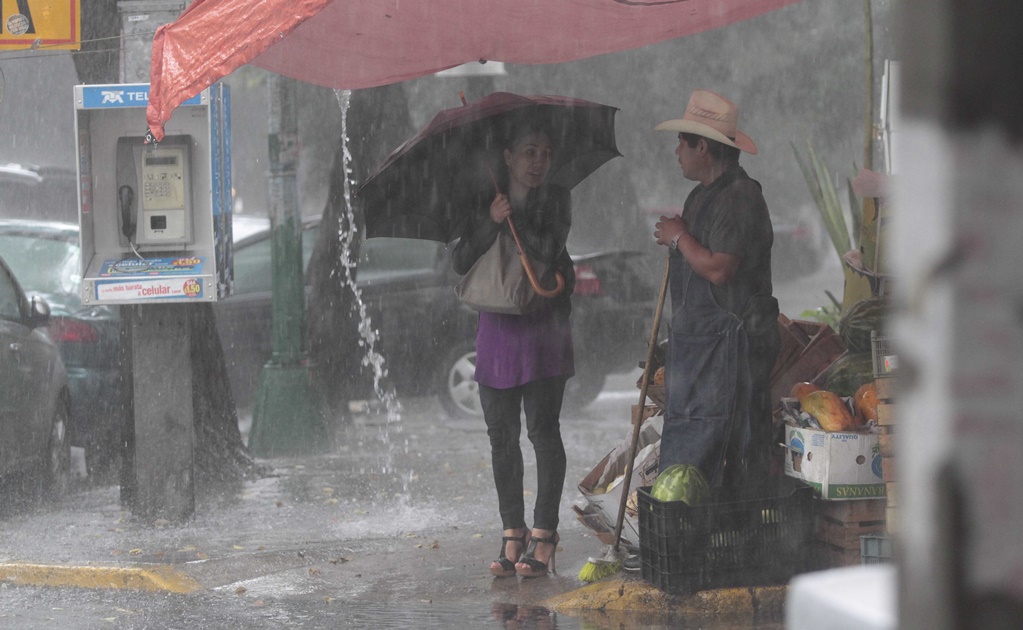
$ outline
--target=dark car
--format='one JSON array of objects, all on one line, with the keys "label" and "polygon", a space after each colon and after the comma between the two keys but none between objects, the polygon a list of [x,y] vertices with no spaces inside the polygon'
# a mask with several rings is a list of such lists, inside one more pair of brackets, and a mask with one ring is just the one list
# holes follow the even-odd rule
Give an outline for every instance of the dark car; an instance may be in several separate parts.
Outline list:
[{"label": "dark car", "polygon": [[49,221],[0,220],[0,250],[27,294],[43,297],[49,305],[50,315],[47,326],[50,338],[56,343],[66,369],[70,398],[70,420],[69,433],[71,444],[85,448],[87,465],[91,470],[106,467],[115,453],[119,434],[116,411],[119,371],[119,311],[115,306],[83,306],[81,300],[79,227],[75,224]]},{"label": "dark car", "polygon": [[6,489],[15,486],[8,480],[21,478],[27,486],[39,489],[52,499],[63,495],[70,485],[70,448],[67,435],[69,394],[66,375],[58,348],[45,333],[49,320],[49,305],[39,296],[29,297],[20,286],[10,267],[0,258],[0,393],[0,488]]},{"label": "dark car", "polygon": [[[377,350],[386,358],[388,372],[401,396],[437,395],[444,408],[454,416],[482,415],[474,379],[476,313],[461,304],[452,290],[459,277],[450,268],[448,248],[441,243],[423,240],[375,238],[363,242],[356,280],[374,327],[380,331]],[[569,381],[565,403],[568,409],[585,407],[599,394],[608,375],[631,371],[644,359],[660,274],[651,268],[648,256],[639,252],[611,251],[575,257],[577,282],[573,299],[573,336],[576,360],[576,376]],[[236,240],[234,252],[235,295],[216,304],[217,323],[227,360],[232,389],[240,407],[252,404],[260,370],[271,354],[271,243],[268,220],[235,216],[235,225],[244,224],[251,233],[253,222],[263,221],[262,231]],[[304,265],[308,265],[318,233],[319,219],[305,219],[303,234]]]}]

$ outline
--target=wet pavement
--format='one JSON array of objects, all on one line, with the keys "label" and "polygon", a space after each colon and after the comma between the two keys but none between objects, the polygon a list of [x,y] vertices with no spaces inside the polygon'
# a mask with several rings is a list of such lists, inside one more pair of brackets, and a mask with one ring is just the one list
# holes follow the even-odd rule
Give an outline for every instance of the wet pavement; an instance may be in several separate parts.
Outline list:
[{"label": "wet pavement", "polygon": [[[194,518],[185,524],[136,522],[120,505],[117,486],[82,487],[58,506],[36,506],[0,517],[0,565],[8,567],[0,588],[0,627],[67,628],[399,627],[404,628],[488,627],[587,628],[687,627],[679,607],[633,574],[620,573],[595,588],[577,579],[590,555],[599,555],[604,546],[576,520],[570,507],[579,495],[575,485],[615,444],[630,435],[629,408],[638,398],[634,374],[617,378],[588,410],[562,420],[569,465],[562,505],[557,575],[533,580],[491,578],[486,567],[498,551],[500,531],[486,434],[482,421],[453,421],[429,398],[407,402],[400,421],[388,423],[383,416],[363,416],[338,432],[338,447],[324,456],[267,460],[273,475],[199,502]],[[776,604],[728,603],[725,616],[690,615],[699,627],[779,627]],[[613,590],[612,601],[639,596],[637,610],[615,611],[608,601],[576,596],[596,589]],[[535,467],[530,448],[525,448],[526,488],[535,487]],[[62,567],[45,575],[33,565]],[[115,569],[136,572],[125,576],[113,575]]]},{"label": "wet pavement", "polygon": [[[0,510],[0,627],[25,628],[583,628],[782,628],[783,587],[728,589],[681,598],[668,597],[633,574],[622,572],[592,586],[577,577],[589,557],[601,554],[605,546],[574,517],[571,506],[579,496],[576,485],[611,448],[631,435],[630,407],[638,401],[637,372],[611,378],[601,396],[586,411],[564,415],[562,422],[568,460],[557,561],[558,575],[532,580],[490,577],[487,565],[497,556],[501,531],[483,421],[454,421],[431,399],[406,400],[399,422],[387,422],[383,415],[364,415],[337,431],[337,446],[326,455],[266,460],[272,475],[199,500],[195,516],[185,524],[136,522],[121,506],[116,485],[83,485],[59,505]],[[823,303],[823,288],[834,289],[837,266],[825,265],[820,272],[780,291],[783,311],[797,318],[802,309]],[[535,486],[535,461],[523,435],[527,489]],[[527,516],[533,499],[527,490]]]}]

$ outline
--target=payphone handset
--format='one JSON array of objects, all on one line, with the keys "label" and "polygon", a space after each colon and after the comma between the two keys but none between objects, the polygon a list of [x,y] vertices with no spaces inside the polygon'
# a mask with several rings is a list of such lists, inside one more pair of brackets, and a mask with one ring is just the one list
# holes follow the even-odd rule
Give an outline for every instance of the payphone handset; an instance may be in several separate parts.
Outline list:
[{"label": "payphone handset", "polygon": [[122,137],[118,139],[116,160],[117,218],[121,233],[121,244],[157,249],[161,246],[191,245],[192,239],[191,152],[191,137],[186,135],[168,136],[158,144],[145,144],[143,137]]}]

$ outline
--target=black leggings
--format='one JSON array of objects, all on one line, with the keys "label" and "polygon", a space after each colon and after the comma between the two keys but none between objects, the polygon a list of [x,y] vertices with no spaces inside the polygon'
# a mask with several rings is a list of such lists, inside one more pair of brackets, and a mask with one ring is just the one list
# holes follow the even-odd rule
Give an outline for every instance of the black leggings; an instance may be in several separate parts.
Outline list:
[{"label": "black leggings", "polygon": [[480,385],[480,397],[491,445],[493,471],[503,529],[525,528],[523,486],[523,458],[519,443],[521,431],[520,411],[525,410],[527,435],[533,446],[536,458],[538,485],[534,510],[534,529],[556,530],[559,523],[559,510],[566,469],[566,456],[560,432],[559,420],[566,380],[561,376],[531,382],[509,389],[497,389]]}]

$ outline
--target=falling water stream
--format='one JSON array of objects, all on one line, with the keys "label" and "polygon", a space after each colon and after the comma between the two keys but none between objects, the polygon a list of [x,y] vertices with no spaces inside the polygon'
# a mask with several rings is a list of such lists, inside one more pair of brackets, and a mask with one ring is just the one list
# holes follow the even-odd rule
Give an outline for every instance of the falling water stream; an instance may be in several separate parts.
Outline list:
[{"label": "falling water stream", "polygon": [[[352,290],[359,319],[360,344],[366,351],[361,363],[371,368],[373,373],[373,390],[378,401],[383,404],[386,414],[386,420],[381,426],[381,438],[387,447],[382,470],[383,474],[390,474],[393,470],[395,444],[390,434],[401,432],[401,409],[393,386],[385,384],[387,373],[384,356],[375,348],[380,333],[373,325],[355,278],[357,262],[352,255],[352,245],[359,235],[351,200],[351,155],[348,142],[347,115],[350,107],[351,90],[336,90],[335,94],[341,110],[341,134],[344,180],[344,196],[346,221],[340,221],[338,235],[341,247],[340,255],[344,276],[341,280],[345,286]],[[403,496],[408,498],[408,487],[414,473],[410,470],[402,475]],[[343,228],[346,224],[351,227],[347,231]]]}]

